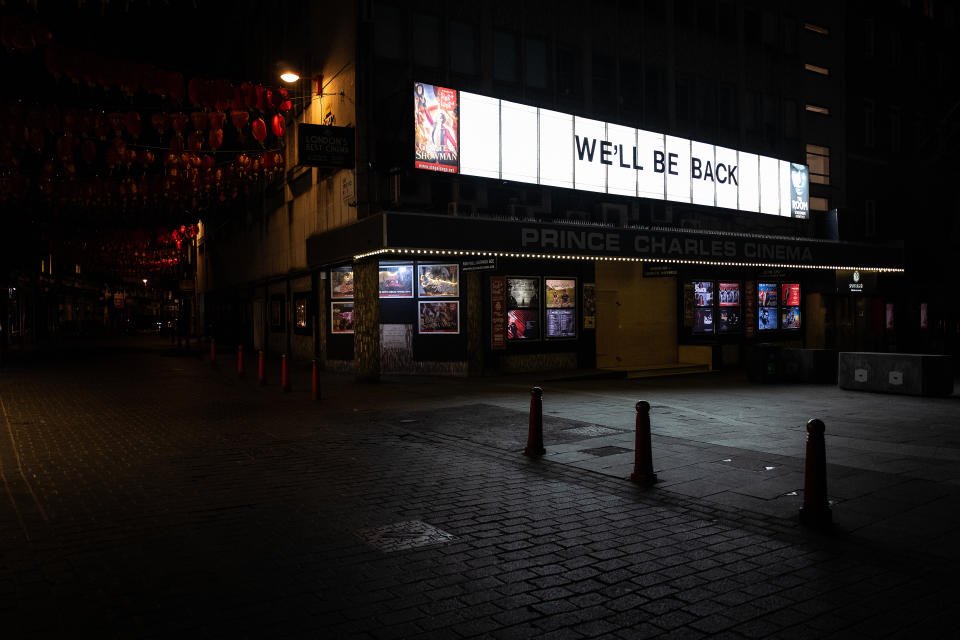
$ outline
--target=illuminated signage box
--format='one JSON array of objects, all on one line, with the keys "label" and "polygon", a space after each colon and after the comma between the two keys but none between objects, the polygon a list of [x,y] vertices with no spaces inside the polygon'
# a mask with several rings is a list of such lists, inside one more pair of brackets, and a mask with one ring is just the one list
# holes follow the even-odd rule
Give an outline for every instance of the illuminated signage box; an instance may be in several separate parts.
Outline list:
[{"label": "illuminated signage box", "polygon": [[305,166],[335,168],[353,168],[355,163],[355,134],[353,128],[299,123],[297,129],[298,164]]},{"label": "illuminated signage box", "polygon": [[809,216],[808,167],[799,164],[663,134],[591,119],[423,83],[414,84],[415,167],[422,169],[610,194],[657,199],[804,219]]}]

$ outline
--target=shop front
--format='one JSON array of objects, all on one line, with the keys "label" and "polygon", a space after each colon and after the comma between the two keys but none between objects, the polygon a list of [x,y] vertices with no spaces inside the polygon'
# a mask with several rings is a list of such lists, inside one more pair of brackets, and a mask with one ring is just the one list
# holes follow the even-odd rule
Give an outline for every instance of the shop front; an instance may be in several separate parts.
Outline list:
[{"label": "shop front", "polygon": [[[899,248],[795,238],[657,228],[625,228],[386,212],[308,239],[307,254],[311,268],[320,271],[324,286],[326,360],[332,367],[354,368],[357,315],[366,313],[375,319],[367,330],[378,345],[380,371],[391,373],[479,374],[486,370],[510,371],[585,368],[630,368],[686,362],[740,364],[746,344],[771,342],[802,346],[826,332],[822,298],[829,295],[837,269],[889,274],[903,272]],[[358,309],[359,268],[370,270],[366,309]]]}]

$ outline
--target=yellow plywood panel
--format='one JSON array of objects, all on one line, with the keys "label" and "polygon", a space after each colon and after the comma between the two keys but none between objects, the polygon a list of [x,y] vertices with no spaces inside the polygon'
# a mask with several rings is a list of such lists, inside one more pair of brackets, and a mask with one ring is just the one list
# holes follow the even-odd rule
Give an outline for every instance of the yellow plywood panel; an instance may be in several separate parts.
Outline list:
[{"label": "yellow plywood panel", "polygon": [[677,318],[676,281],[674,277],[658,278],[643,278],[641,263],[597,262],[596,267],[597,307],[597,367],[602,368],[639,367],[677,362]]}]

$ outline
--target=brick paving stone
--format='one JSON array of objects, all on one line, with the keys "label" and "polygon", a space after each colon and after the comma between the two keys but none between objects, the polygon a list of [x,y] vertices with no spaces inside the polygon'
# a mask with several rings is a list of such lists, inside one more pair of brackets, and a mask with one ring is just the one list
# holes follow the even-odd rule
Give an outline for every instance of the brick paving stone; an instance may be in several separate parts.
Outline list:
[{"label": "brick paving stone", "polygon": [[[0,395],[10,419],[9,435],[0,441],[3,470],[16,469],[11,441],[47,518],[42,517],[20,478],[6,479],[32,537],[28,543],[14,514],[0,512],[0,612],[6,636],[85,634],[128,637],[255,635],[262,637],[575,637],[844,637],[900,633],[905,637],[946,637],[954,625],[946,614],[957,601],[956,562],[932,556],[927,548],[865,546],[857,533],[823,537],[800,529],[795,522],[687,498],[663,488],[643,492],[626,481],[543,459],[538,462],[464,437],[459,431],[502,428],[492,424],[472,424],[470,412],[448,410],[450,400],[430,397],[433,387],[462,384],[457,380],[384,382],[374,390],[329,376],[331,395],[322,409],[303,398],[224,376],[202,363],[161,357],[147,350],[34,368],[0,378]],[[456,537],[444,544],[388,553],[371,548],[358,535],[362,530],[412,520],[424,521]],[[517,393],[507,385],[470,382],[506,406]],[[696,442],[675,437],[665,441],[685,451]],[[525,428],[523,398],[518,397],[518,429]],[[396,417],[405,411],[419,422],[400,425]],[[442,430],[451,419],[459,421],[455,434]]]}]

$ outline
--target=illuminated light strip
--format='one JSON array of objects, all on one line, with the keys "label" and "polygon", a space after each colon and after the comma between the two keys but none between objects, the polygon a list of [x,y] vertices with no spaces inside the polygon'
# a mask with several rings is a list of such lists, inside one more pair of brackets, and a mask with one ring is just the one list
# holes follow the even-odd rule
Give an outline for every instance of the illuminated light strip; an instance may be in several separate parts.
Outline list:
[{"label": "illuminated light strip", "polygon": [[904,268],[830,265],[807,265],[754,262],[733,262],[664,258],[646,258],[615,256],[603,256],[519,253],[513,252],[461,250],[415,249],[400,249],[386,248],[352,256],[355,261],[386,254],[399,255],[431,255],[438,256],[447,255],[536,259],[635,262],[719,266],[835,270],[854,270],[866,272],[891,273],[905,273]]}]

